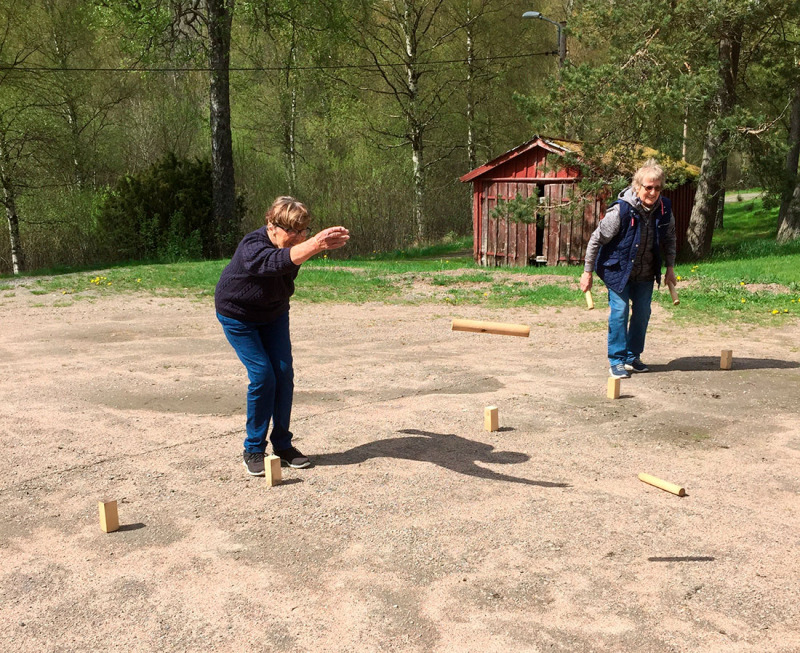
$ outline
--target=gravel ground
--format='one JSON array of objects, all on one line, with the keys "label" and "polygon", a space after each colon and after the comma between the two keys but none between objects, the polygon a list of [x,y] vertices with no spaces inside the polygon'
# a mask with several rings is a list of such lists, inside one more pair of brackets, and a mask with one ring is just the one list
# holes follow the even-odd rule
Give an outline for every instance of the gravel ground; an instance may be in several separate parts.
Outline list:
[{"label": "gravel ground", "polygon": [[[602,310],[550,309],[496,311],[464,306],[296,304],[291,310],[296,373],[293,425],[297,445],[316,462],[309,470],[284,470],[284,484],[273,488],[245,474],[241,461],[245,375],[214,317],[211,302],[123,295],[70,301],[19,289],[0,298],[4,322],[0,337],[0,648],[11,651],[529,651],[800,652],[800,433],[797,424],[800,389],[800,326],[794,321],[775,327],[675,327],[669,311],[655,306],[645,359],[654,371],[623,381],[620,400],[606,398],[605,316]],[[449,331],[452,317],[530,324],[528,339]],[[107,535],[98,528],[97,501],[117,499],[122,528]],[[640,471],[683,485],[688,496],[678,497],[638,481]],[[483,409],[491,404],[499,407],[500,431],[483,430]],[[720,350],[733,349],[733,370],[719,370]]]}]

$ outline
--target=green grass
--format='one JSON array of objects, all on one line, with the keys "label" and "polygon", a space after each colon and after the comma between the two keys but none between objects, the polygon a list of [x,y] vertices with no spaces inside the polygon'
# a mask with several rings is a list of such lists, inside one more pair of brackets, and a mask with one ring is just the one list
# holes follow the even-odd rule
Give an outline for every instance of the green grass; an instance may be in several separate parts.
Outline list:
[{"label": "green grass", "polygon": [[[293,302],[339,302],[438,303],[444,305],[481,305],[490,308],[520,307],[585,308],[584,298],[576,288],[582,267],[484,268],[473,263],[470,239],[450,240],[435,246],[353,259],[332,259],[322,255],[302,265]],[[653,300],[669,311],[676,323],[738,322],[748,324],[779,324],[800,316],[800,242],[780,246],[775,243],[777,208],[764,209],[761,199],[726,204],[725,227],[714,234],[712,260],[694,264],[678,264],[680,307],[673,307],[668,292],[657,292]],[[158,296],[186,297],[210,303],[225,260],[165,264],[129,264],[90,270],[53,270],[16,279],[6,277],[0,281],[0,288],[7,297],[18,295],[18,285],[37,295],[65,295],[49,306],[115,293],[145,293]],[[594,298],[598,317],[608,304],[602,283],[595,279]]]}]

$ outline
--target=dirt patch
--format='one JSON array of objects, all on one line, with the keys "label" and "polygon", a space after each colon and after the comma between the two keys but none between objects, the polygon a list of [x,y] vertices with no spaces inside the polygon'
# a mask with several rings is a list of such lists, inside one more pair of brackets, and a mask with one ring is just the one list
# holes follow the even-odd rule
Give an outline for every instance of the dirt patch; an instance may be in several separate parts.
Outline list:
[{"label": "dirt patch", "polygon": [[[800,434],[797,424],[800,389],[800,326],[675,328],[668,310],[655,305],[646,358],[653,371],[623,382],[621,400],[607,400],[604,313],[575,309],[489,310],[477,307],[297,304],[291,310],[297,384],[293,424],[297,445],[317,463],[311,470],[285,470],[286,483],[273,489],[246,475],[240,461],[246,376],[215,320],[211,301],[118,296],[58,306],[59,297],[18,294],[1,299],[0,498],[0,648],[23,651],[428,651],[800,651],[800,500]],[[452,317],[531,324],[529,339],[450,332]],[[97,500],[106,497],[119,500],[121,531],[105,535],[98,528]],[[680,498],[639,482],[641,471],[684,485],[688,496]],[[483,431],[483,407],[499,406],[501,431]],[[719,370],[719,350],[734,349],[734,370]]]}]

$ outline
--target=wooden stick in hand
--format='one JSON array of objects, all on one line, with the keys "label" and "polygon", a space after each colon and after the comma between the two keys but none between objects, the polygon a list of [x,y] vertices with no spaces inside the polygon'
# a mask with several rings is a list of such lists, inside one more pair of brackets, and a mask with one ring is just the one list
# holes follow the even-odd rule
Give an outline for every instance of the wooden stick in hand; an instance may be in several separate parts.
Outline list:
[{"label": "wooden stick in hand", "polygon": [[673,305],[679,305],[680,301],[674,283],[667,281],[668,288],[673,301]]}]

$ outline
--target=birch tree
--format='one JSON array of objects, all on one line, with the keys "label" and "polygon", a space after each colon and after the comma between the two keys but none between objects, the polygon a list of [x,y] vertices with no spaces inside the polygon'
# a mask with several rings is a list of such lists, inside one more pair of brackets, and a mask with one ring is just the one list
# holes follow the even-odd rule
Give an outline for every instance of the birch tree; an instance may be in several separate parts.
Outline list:
[{"label": "birch tree", "polygon": [[37,49],[33,37],[35,31],[28,22],[21,2],[14,0],[0,8],[0,187],[2,191],[0,198],[8,227],[12,273],[16,275],[25,270],[26,260],[21,234],[18,204],[20,193],[27,188],[35,166],[35,146],[39,138],[38,124],[43,116],[37,114],[40,107],[35,99],[35,85],[32,77],[23,70],[27,63],[34,55]]},{"label": "birch tree", "polygon": [[459,27],[440,20],[446,0],[379,0],[364,3],[361,15],[354,21],[359,33],[352,36],[352,43],[362,51],[373,68],[377,79],[357,82],[362,91],[389,99],[394,111],[388,116],[391,120],[381,123],[370,121],[373,132],[389,140],[390,147],[409,147],[414,198],[413,203],[413,216],[417,241],[422,242],[428,234],[425,207],[427,169],[439,160],[427,157],[427,141],[431,131],[435,129],[450,96],[455,88],[455,76],[452,70],[443,71],[430,65],[436,56],[451,40]]}]

